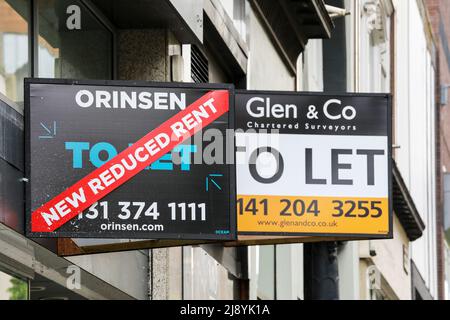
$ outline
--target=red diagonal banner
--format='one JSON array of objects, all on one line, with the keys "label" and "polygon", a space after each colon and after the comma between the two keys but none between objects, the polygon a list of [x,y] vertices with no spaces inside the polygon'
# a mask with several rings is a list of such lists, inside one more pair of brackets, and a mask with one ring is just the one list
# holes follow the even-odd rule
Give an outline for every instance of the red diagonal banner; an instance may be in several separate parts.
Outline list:
[{"label": "red diagonal banner", "polygon": [[208,93],[146,135],[131,146],[97,169],[33,212],[31,218],[31,232],[52,232],[104,197],[178,145],[217,119],[228,111],[229,105],[229,93],[225,90],[217,90]]}]

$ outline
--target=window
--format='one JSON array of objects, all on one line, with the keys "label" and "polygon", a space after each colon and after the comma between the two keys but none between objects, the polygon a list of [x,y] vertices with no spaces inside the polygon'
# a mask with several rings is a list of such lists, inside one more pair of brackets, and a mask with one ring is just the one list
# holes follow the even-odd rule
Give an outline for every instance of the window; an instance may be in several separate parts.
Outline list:
[{"label": "window", "polygon": [[221,3],[226,12],[233,22],[234,26],[244,41],[246,38],[246,0],[220,0]]},{"label": "window", "polygon": [[255,262],[259,264],[258,269],[259,269],[257,283],[257,295],[258,299],[263,300],[271,300],[276,299],[275,286],[276,281],[275,276],[276,271],[275,268],[275,246],[271,245],[265,246],[259,246],[259,259]]},{"label": "window", "polygon": [[450,173],[445,173],[444,176],[444,226],[445,236],[447,241],[450,245]]},{"label": "window", "polygon": [[28,282],[15,277],[11,276],[10,275],[0,271],[0,300],[27,300],[29,296],[29,291]]},{"label": "window", "polygon": [[445,257],[445,282],[444,280],[445,286],[445,298],[446,300],[450,300],[450,245],[449,247],[448,243],[445,243],[444,255]]},{"label": "window", "polygon": [[24,0],[0,0],[0,92],[15,102],[23,102],[23,78],[30,75],[29,58],[29,36],[28,32],[29,24],[30,1]]},{"label": "window", "polygon": [[93,13],[79,1],[55,0],[38,0],[38,28],[39,32],[38,47],[38,77],[57,78],[98,79],[112,79],[113,34],[93,15]]}]

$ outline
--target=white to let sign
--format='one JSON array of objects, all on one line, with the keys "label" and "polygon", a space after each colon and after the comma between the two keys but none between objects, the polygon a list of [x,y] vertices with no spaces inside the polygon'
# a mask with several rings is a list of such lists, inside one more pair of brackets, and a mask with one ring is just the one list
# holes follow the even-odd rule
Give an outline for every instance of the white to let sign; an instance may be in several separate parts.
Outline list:
[{"label": "white to let sign", "polygon": [[236,128],[243,129],[236,134],[237,158],[237,197],[238,231],[240,235],[271,235],[290,236],[313,235],[382,238],[390,237],[392,220],[391,211],[390,144],[390,97],[386,95],[370,95],[362,94],[334,95],[245,91],[236,94]]}]

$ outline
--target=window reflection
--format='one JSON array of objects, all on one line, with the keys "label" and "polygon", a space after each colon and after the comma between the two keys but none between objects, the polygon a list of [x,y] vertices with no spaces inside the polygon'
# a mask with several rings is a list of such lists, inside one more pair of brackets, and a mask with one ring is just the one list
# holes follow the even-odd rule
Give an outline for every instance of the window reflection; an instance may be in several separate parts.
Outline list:
[{"label": "window reflection", "polygon": [[447,241],[450,245],[450,173],[445,173],[444,176],[444,228],[445,236]]},{"label": "window reflection", "polygon": [[[39,31],[38,48],[38,69],[39,77],[56,78],[101,79],[110,79],[112,75],[112,33],[94,17],[90,11],[79,1],[55,0],[38,0],[38,27]],[[74,19],[79,22],[79,28],[73,26]],[[75,6],[79,10],[75,13],[70,9]]]},{"label": "window reflection", "polygon": [[28,300],[28,284],[27,282],[12,276],[0,271],[0,300]]},{"label": "window reflection", "polygon": [[18,102],[23,101],[23,78],[29,76],[28,30],[29,12],[30,12],[29,1],[25,0],[0,0],[0,92],[12,100]]}]

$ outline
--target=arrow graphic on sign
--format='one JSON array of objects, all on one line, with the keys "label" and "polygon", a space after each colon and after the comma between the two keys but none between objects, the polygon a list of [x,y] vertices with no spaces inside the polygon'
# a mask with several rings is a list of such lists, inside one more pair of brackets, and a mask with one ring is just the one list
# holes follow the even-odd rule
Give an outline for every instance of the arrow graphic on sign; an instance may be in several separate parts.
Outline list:
[{"label": "arrow graphic on sign", "polygon": [[221,186],[212,178],[221,177],[223,177],[223,174],[209,174],[206,178],[206,191],[209,191],[209,187],[210,183],[215,186],[218,190],[222,190]]},{"label": "arrow graphic on sign", "polygon": [[51,139],[55,137],[56,135],[56,121],[53,121],[53,129],[50,125],[50,128],[46,126],[46,125],[41,122],[40,121],[40,126],[46,131],[47,135],[42,135],[37,138],[42,139]]}]

